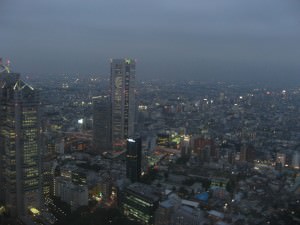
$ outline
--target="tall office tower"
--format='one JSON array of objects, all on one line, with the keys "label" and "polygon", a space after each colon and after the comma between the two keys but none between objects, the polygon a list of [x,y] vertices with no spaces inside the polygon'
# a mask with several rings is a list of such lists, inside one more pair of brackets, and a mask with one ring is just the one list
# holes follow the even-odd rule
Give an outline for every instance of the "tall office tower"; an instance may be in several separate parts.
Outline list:
[{"label": "tall office tower", "polygon": [[293,155],[292,162],[292,167],[295,169],[300,169],[300,155],[299,151],[296,150]]},{"label": "tall office tower", "polygon": [[111,77],[110,81],[111,91],[112,117],[112,142],[114,145],[125,140],[127,138],[134,135],[135,108],[135,68],[136,64],[134,60],[128,59],[113,59],[111,62]]},{"label": "tall office tower", "polygon": [[37,93],[33,88],[21,80],[19,74],[11,73],[7,67],[0,65],[0,168],[0,191],[2,200],[12,216],[17,216],[21,218],[26,215],[30,208],[39,208],[41,203],[40,189],[41,185],[40,180],[40,143],[39,104]]},{"label": "tall office tower", "polygon": [[134,182],[139,181],[141,173],[141,167],[142,153],[142,149],[141,138],[137,138],[135,139],[128,139],[127,142],[126,164],[126,174],[127,178],[131,180],[131,182]]},{"label": "tall office tower", "polygon": [[252,164],[255,159],[255,149],[253,145],[249,144],[248,145],[244,144],[241,148],[240,153],[240,161],[248,162]]},{"label": "tall office tower", "polygon": [[111,109],[110,100],[108,96],[96,96],[98,97],[93,97],[93,144],[94,152],[100,154],[106,151],[110,151],[112,149],[111,132]]}]

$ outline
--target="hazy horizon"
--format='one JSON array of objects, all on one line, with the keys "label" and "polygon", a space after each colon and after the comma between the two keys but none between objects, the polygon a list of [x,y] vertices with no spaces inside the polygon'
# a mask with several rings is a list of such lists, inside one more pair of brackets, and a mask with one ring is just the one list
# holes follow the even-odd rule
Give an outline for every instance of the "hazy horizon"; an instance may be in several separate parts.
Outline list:
[{"label": "hazy horizon", "polygon": [[25,1],[4,0],[0,1],[0,57],[11,59],[13,70],[24,74],[46,75],[63,73],[74,74],[109,74],[109,59],[127,57],[137,59],[137,74],[141,79],[162,78],[209,80],[235,80],[239,81],[282,82],[300,83],[300,44],[300,2],[295,0],[282,1],[278,0],[255,1],[221,0],[212,1],[206,0],[201,1],[193,0],[186,1],[172,0],[161,1],[155,0],[150,2],[134,0],[127,0],[101,1],[91,0],[81,1],[77,0],[51,1],[29,0]]}]

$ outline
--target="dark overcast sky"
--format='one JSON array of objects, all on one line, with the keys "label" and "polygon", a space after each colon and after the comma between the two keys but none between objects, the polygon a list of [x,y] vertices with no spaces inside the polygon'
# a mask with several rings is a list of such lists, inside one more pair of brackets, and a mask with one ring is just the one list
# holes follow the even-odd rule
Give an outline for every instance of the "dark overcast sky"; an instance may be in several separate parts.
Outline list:
[{"label": "dark overcast sky", "polygon": [[105,75],[109,73],[109,58],[115,58],[132,57],[137,59],[137,75],[142,78],[160,77],[189,78],[207,79],[214,78],[222,80],[231,79],[243,80],[260,79],[264,80],[281,78],[300,81],[300,0],[137,0],[0,0],[0,56],[11,59],[14,70],[23,73],[44,75],[68,73],[93,74],[101,74]]}]

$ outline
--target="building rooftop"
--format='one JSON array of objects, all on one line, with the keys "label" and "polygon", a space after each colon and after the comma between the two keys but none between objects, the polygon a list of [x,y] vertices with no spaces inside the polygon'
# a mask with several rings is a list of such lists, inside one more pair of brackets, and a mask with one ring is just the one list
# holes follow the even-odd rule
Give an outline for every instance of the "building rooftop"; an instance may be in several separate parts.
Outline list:
[{"label": "building rooftop", "polygon": [[208,211],[208,213],[209,215],[217,217],[223,219],[224,218],[224,214],[220,212],[213,210],[212,210]]},{"label": "building rooftop", "polygon": [[174,207],[174,201],[173,201],[169,199],[167,200],[166,200],[160,203],[160,206],[164,208],[170,208]]},{"label": "building rooftop", "polygon": [[159,194],[160,196],[160,192],[155,188],[149,185],[144,184],[136,182],[128,186],[127,189],[128,190],[140,196],[150,200],[153,201],[158,201],[160,199]]}]

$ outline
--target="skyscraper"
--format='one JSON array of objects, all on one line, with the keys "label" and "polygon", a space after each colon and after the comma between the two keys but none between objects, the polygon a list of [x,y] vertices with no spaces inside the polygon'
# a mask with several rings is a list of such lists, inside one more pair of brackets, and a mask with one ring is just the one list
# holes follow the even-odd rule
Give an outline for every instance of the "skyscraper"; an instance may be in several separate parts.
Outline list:
[{"label": "skyscraper", "polygon": [[111,62],[111,75],[110,84],[111,88],[112,124],[112,143],[115,144],[123,141],[130,136],[134,135],[135,107],[135,68],[136,64],[134,60],[130,59],[113,59]]},{"label": "skyscraper", "polygon": [[141,138],[131,139],[131,138],[127,140],[127,144],[126,161],[126,175],[128,179],[129,179],[133,182],[139,181],[141,174],[141,169],[142,151]]},{"label": "skyscraper", "polygon": [[30,86],[21,80],[19,74],[11,73],[7,67],[0,65],[0,196],[11,215],[21,217],[26,215],[30,208],[39,208],[41,199],[40,167],[40,140],[39,101],[36,91]]},{"label": "skyscraper", "polygon": [[111,137],[111,106],[110,101],[108,96],[98,96],[93,98],[93,144],[94,152],[100,154],[106,151],[107,151],[111,150],[112,146],[110,145],[112,144]]}]

